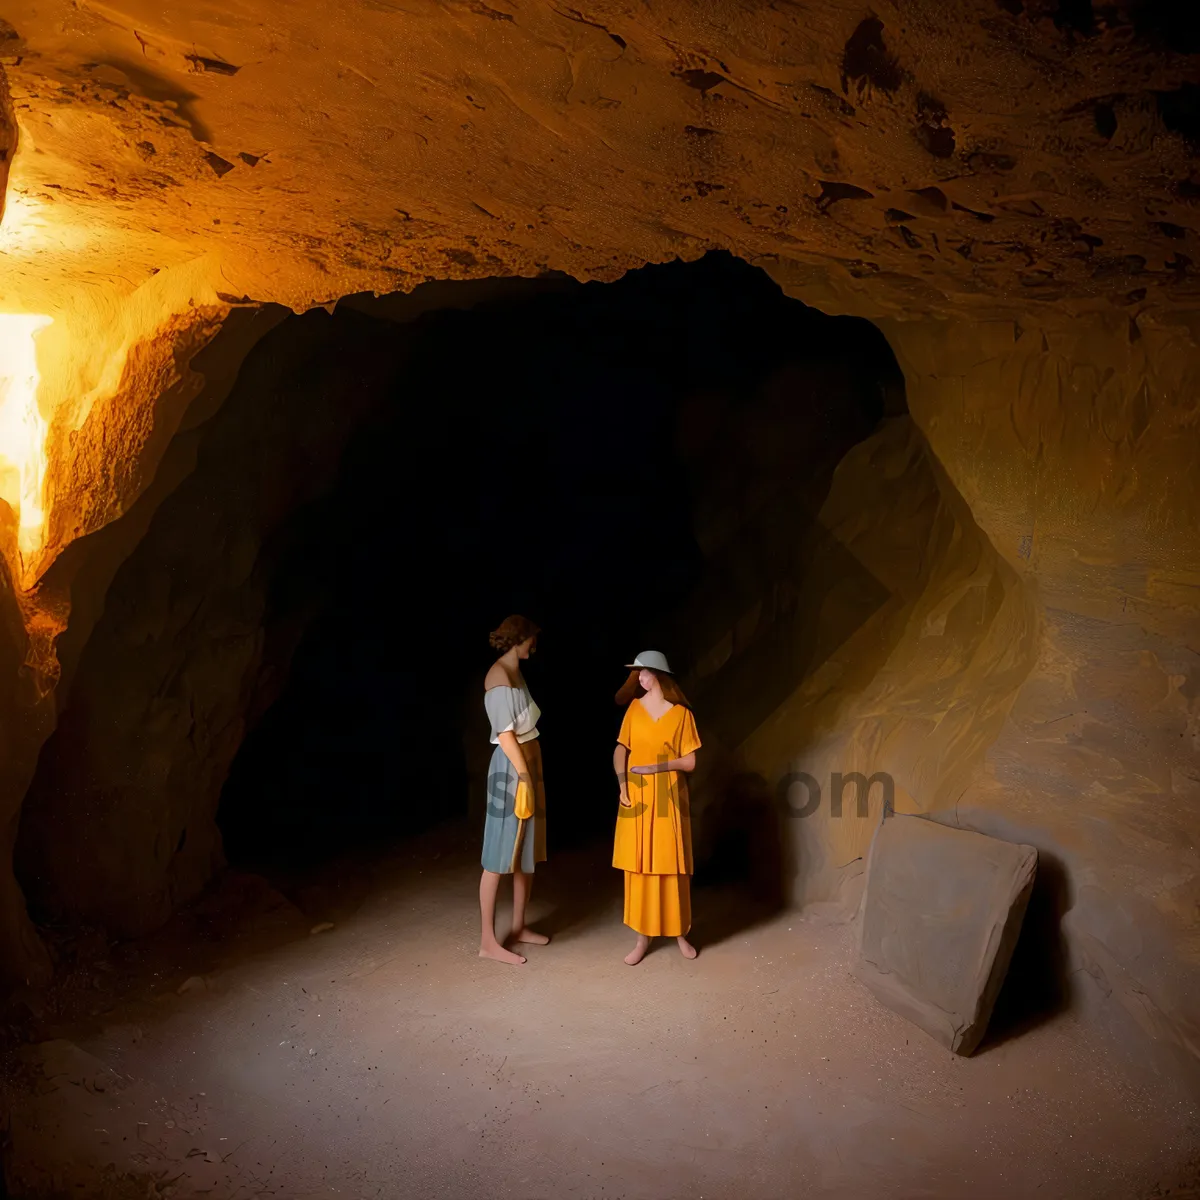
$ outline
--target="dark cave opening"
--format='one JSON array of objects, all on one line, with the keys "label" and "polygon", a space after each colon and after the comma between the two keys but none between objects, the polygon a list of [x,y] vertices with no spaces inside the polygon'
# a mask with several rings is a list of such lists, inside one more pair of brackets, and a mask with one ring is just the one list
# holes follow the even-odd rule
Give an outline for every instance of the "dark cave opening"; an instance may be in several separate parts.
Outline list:
[{"label": "dark cave opening", "polygon": [[[249,352],[230,397],[197,433],[196,467],[156,511],[145,537],[116,575],[24,807],[17,863],[33,909],[43,920],[83,913],[125,937],[156,927],[228,863],[273,877],[379,851],[450,820],[482,828],[488,732],[481,699],[490,630],[512,611],[530,615],[544,630],[527,677],[541,709],[550,853],[612,836],[611,750],[621,716],[612,700],[631,655],[652,645],[667,652],[684,678],[736,629],[738,650],[716,673],[701,671],[692,697],[713,747],[738,743],[832,647],[812,634],[819,624],[846,638],[888,594],[817,522],[837,464],[885,418],[907,414],[902,377],[882,332],[863,319],[830,317],[787,298],[764,272],[722,252],[694,262],[645,267],[614,282],[581,284],[563,277],[429,285],[408,296],[353,298],[336,309],[286,317]],[[782,841],[769,805],[757,804],[710,827],[714,876],[755,873],[760,847]],[[93,815],[88,837],[73,838],[71,814],[83,804]]]},{"label": "dark cave opening", "polygon": [[[412,338],[371,417],[348,445],[335,488],[292,524],[291,543],[271,583],[267,620],[302,603],[317,562],[336,575],[325,607],[297,647],[286,687],[242,745],[225,784],[219,815],[228,855],[234,862],[301,861],[418,832],[439,820],[482,812],[477,754],[487,748],[480,682],[491,657],[485,633],[510,612],[527,613],[544,629],[528,677],[540,706],[554,845],[567,846],[607,830],[613,787],[606,765],[619,717],[611,699],[631,655],[657,637],[685,669],[694,648],[671,639],[670,620],[703,581],[706,557],[692,526],[709,481],[689,469],[689,451],[715,410],[757,415],[757,436],[773,436],[762,406],[811,405],[810,435],[828,444],[794,446],[795,473],[817,475],[904,401],[899,373],[882,336],[867,322],[827,317],[783,296],[765,274],[730,256],[712,253],[699,262],[645,268],[613,284],[572,284],[531,296],[523,288],[465,311],[430,312],[408,329]],[[376,306],[366,299],[332,319],[360,326]],[[388,355],[390,328],[378,323],[379,354]]]}]

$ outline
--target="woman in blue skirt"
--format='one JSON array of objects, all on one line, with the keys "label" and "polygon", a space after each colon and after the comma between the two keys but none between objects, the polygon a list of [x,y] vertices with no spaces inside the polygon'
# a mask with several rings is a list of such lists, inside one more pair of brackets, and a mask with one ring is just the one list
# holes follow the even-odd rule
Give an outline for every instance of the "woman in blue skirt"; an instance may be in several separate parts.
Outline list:
[{"label": "woman in blue skirt", "polygon": [[490,644],[501,653],[485,678],[484,704],[491,724],[491,742],[495,745],[488,771],[488,800],[483,845],[480,891],[481,931],[480,956],[518,965],[526,961],[523,956],[504,947],[495,935],[495,910],[501,875],[513,875],[513,917],[510,941],[545,945],[549,938],[528,928],[525,921],[535,863],[546,860],[544,791],[537,723],[540,712],[525,683],[520,666],[536,649],[538,627],[525,617],[513,615],[507,618],[490,636]]}]

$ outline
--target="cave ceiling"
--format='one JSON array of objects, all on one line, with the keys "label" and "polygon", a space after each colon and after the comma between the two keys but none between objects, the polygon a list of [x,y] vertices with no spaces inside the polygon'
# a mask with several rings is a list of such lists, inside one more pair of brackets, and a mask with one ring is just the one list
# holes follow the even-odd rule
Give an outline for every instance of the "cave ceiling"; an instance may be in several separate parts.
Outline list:
[{"label": "cave ceiling", "polygon": [[1096,308],[1127,310],[1134,319],[1200,310],[1200,183],[1196,24],[1178,5],[1006,0],[724,3],[648,0],[567,5],[530,0],[339,0],[337,4],[185,0],[16,0],[0,23],[0,58],[19,132],[1,241],[0,311],[54,311],[67,289],[133,291],[163,269],[187,267],[197,302],[276,301],[300,310],[358,292],[408,290],[425,280],[563,271],[584,279],[613,279],[629,268],[724,247],[763,265],[827,307],[877,316],[1074,314]]}]

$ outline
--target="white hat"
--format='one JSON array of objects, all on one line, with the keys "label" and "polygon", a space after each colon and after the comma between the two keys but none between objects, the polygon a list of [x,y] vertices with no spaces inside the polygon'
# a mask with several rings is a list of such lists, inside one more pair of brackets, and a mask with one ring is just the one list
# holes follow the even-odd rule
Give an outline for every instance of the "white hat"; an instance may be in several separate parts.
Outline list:
[{"label": "white hat", "polygon": [[673,674],[666,658],[661,652],[651,650],[638,653],[633,662],[625,665],[630,668],[644,668],[663,672],[667,674]]}]

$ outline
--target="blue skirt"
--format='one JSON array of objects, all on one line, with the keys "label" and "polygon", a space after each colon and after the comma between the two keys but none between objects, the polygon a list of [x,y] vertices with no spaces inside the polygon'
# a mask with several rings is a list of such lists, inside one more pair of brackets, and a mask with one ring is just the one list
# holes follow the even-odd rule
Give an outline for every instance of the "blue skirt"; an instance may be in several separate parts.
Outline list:
[{"label": "blue skirt", "polygon": [[545,861],[545,811],[540,749],[535,739],[522,745],[533,781],[534,791],[534,816],[522,821],[515,816],[515,799],[518,780],[516,772],[500,745],[495,747],[490,761],[487,782],[487,805],[481,862],[483,869],[502,874],[512,873],[514,868],[524,873],[534,873],[536,862]]}]

